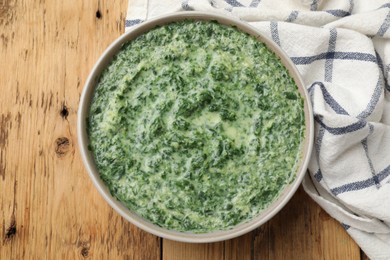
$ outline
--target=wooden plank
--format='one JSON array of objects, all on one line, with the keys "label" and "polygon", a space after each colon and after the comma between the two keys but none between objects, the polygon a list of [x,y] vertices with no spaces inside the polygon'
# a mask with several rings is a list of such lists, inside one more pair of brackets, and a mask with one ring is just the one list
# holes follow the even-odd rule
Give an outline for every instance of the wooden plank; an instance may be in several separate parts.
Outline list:
[{"label": "wooden plank", "polygon": [[332,218],[313,201],[305,193],[300,187],[289,203],[270,221],[265,229],[260,231],[260,235],[261,239],[254,240],[254,259],[360,259],[360,250],[356,243],[352,240],[339,223]]},{"label": "wooden plank", "polygon": [[360,259],[360,249],[349,236],[338,222],[333,219],[305,194],[301,187],[283,210],[267,223],[249,234],[236,239],[225,242],[225,253],[226,259],[316,259],[320,258],[325,259]]},{"label": "wooden plank", "polygon": [[88,257],[95,259],[160,259],[160,239],[140,230],[127,222],[112,210],[103,200],[92,185],[82,164],[78,150],[76,131],[76,118],[79,99],[85,79],[96,60],[111,41],[123,33],[125,14],[127,6],[127,0],[85,1],[65,1],[55,0],[47,1],[5,0],[0,3],[0,54],[2,58],[0,65],[0,83],[2,94],[0,101],[0,250],[0,259],[78,259]]},{"label": "wooden plank", "polygon": [[172,241],[164,238],[163,243],[163,260],[196,260],[200,259],[205,260],[221,260],[225,259],[224,254],[224,242],[209,243],[201,244],[184,243],[180,242]]},{"label": "wooden plank", "polygon": [[253,231],[249,233],[241,236],[237,238],[225,241],[225,259],[238,260],[247,260],[251,259],[251,255],[253,254],[252,249],[253,249],[252,244],[252,242],[254,235]]},{"label": "wooden plank", "polygon": [[252,257],[251,259],[270,259],[270,245],[269,226],[269,222],[268,222],[263,225],[252,232],[253,236],[251,248],[252,249],[251,253]]}]

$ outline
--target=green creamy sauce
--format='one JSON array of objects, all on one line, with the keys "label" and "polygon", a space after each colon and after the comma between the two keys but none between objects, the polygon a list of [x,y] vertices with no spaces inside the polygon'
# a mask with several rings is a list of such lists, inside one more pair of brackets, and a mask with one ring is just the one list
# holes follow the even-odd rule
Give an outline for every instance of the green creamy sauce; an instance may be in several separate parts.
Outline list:
[{"label": "green creamy sauce", "polygon": [[159,226],[174,230],[200,233],[217,230],[226,230],[240,223],[250,220],[277,198],[284,186],[294,180],[304,136],[304,121],[303,100],[287,70],[273,52],[255,38],[237,30],[214,22],[183,21],[156,28],[124,45],[107,69],[103,72],[95,91],[88,121],[90,144],[101,177],[115,197],[131,210]]}]

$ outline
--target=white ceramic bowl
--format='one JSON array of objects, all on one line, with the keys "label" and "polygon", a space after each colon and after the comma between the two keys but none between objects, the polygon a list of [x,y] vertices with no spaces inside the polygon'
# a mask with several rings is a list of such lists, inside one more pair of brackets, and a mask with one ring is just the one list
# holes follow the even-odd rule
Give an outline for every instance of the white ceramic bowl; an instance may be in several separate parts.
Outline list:
[{"label": "white ceramic bowl", "polygon": [[[246,23],[237,19],[215,14],[200,12],[182,12],[156,18],[148,21],[136,26],[113,42],[106,50],[96,63],[91,72],[86,82],[81,96],[78,113],[78,139],[82,158],[86,168],[95,186],[104,198],[119,214],[132,223],[140,228],[158,236],[178,241],[198,243],[219,241],[233,238],[244,234],[258,227],[266,222],[282,209],[285,204],[289,201],[299,186],[306,172],[309,159],[313,143],[313,119],[310,101],[300,75],[294,65],[285,53],[272,41],[261,34],[258,30]],[[86,118],[88,117],[90,105],[98,78],[103,70],[108,66],[123,44],[131,40],[157,26],[184,19],[201,20],[210,20],[217,21],[222,24],[236,27],[240,30],[255,36],[258,40],[264,43],[279,56],[282,62],[287,68],[297,84],[300,93],[304,99],[305,124],[306,124],[305,140],[302,150],[302,156],[295,180],[290,184],[286,186],[278,198],[256,217],[250,221],[236,226],[229,230],[223,231],[218,231],[202,234],[196,234],[185,232],[178,232],[160,227],[146,220],[132,212],[112,196],[105,184],[100,178],[92,154],[87,148],[89,141],[86,129]]]}]

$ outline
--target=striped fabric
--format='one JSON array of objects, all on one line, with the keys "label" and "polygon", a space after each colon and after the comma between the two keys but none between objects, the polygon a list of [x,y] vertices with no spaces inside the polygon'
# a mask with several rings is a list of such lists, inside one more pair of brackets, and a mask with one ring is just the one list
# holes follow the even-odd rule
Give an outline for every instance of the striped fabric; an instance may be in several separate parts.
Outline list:
[{"label": "striped fabric", "polygon": [[390,1],[376,0],[295,0],[289,1],[279,0],[130,0],[126,24],[126,30],[152,17],[164,14],[186,10],[211,11],[237,17],[250,23],[279,45],[291,58],[302,75],[312,100],[315,119],[315,143],[309,168],[309,173],[303,183],[306,192],[332,216],[338,220],[371,259],[390,259],[390,92]]}]

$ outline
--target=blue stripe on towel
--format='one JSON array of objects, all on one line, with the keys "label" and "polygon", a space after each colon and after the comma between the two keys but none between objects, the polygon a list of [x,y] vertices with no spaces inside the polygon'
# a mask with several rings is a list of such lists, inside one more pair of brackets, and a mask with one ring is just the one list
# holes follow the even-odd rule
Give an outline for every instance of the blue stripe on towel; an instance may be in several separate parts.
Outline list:
[{"label": "blue stripe on towel", "polygon": [[351,13],[347,11],[339,9],[334,9],[336,10],[326,10],[324,11],[336,17],[342,17],[349,16]]},{"label": "blue stripe on towel", "polygon": [[258,6],[261,1],[262,0],[252,0],[252,1],[249,6],[250,7],[254,8],[258,7]]},{"label": "blue stripe on towel", "polygon": [[376,172],[373,165],[371,158],[369,154],[368,148],[368,144],[367,141],[369,136],[373,133],[374,129],[373,125],[371,124],[369,124],[369,133],[366,138],[364,138],[361,142],[362,145],[369,165],[372,176],[376,186],[379,187],[380,185],[379,181],[376,177]]},{"label": "blue stripe on towel", "polygon": [[190,7],[188,3],[190,1],[188,0],[184,0],[182,1],[182,5],[181,5],[183,10],[189,11],[194,9]]},{"label": "blue stripe on towel", "polygon": [[289,16],[286,20],[286,22],[292,22],[296,20],[298,16],[299,12],[297,11],[292,11]]},{"label": "blue stripe on towel", "polygon": [[318,4],[319,0],[313,0],[310,6],[310,11],[317,11],[318,8]]},{"label": "blue stripe on towel", "polygon": [[[325,81],[330,82],[332,82],[333,67],[333,63],[334,59],[332,58],[327,58],[325,62]],[[328,49],[328,53],[334,53],[336,48],[337,34],[337,30],[334,28],[333,27],[330,31],[329,44]]]},{"label": "blue stripe on towel", "polygon": [[274,42],[280,46],[281,46],[280,41],[278,30],[278,23],[274,21],[271,21],[270,23],[271,35]]},{"label": "blue stripe on towel", "polygon": [[126,20],[125,23],[125,27],[130,27],[138,24],[143,22],[145,20],[138,19],[134,19],[132,20]]},{"label": "blue stripe on towel", "polygon": [[292,57],[291,60],[297,65],[304,65],[311,64],[312,62],[324,59],[328,59],[347,60],[355,60],[371,62],[377,63],[377,60],[375,56],[371,54],[367,53],[353,52],[328,52],[326,53],[322,53],[317,55],[302,57]]},{"label": "blue stripe on towel", "polygon": [[354,132],[359,130],[363,128],[367,125],[367,122],[362,120],[360,120],[355,123],[342,127],[330,127],[328,126],[324,123],[322,121],[317,115],[315,118],[315,121],[325,128],[327,131],[334,135],[340,135]]},{"label": "blue stripe on towel", "polygon": [[374,110],[376,107],[383,92],[382,85],[383,82],[382,75],[380,75],[373,93],[369,102],[367,105],[366,109],[360,113],[357,117],[357,118],[362,119],[366,118],[371,115]]},{"label": "blue stripe on towel", "polygon": [[389,29],[390,25],[390,11],[389,11],[385,19],[382,24],[377,33],[378,36],[383,37],[387,30]]},{"label": "blue stripe on towel", "polygon": [[346,230],[347,230],[351,227],[349,225],[342,223],[341,222],[341,226]]},{"label": "blue stripe on towel", "polygon": [[234,7],[244,7],[244,5],[239,2],[235,0],[226,0],[224,1]]},{"label": "blue stripe on towel", "polygon": [[390,175],[390,164],[389,166],[385,168],[385,169],[375,176],[371,178],[364,180],[350,183],[331,189],[331,191],[334,195],[338,195],[342,193],[364,189],[373,186],[375,186],[377,182],[380,182]]},{"label": "blue stripe on towel", "polygon": [[338,114],[345,115],[349,115],[347,111],[331,96],[322,82],[315,82],[310,86],[308,90],[311,94],[312,91],[314,91],[314,87],[318,86],[321,89],[324,99],[329,106]]},{"label": "blue stripe on towel", "polygon": [[321,170],[320,169],[312,176],[317,180],[315,181],[320,182],[322,179],[323,178]]},{"label": "blue stripe on towel", "polygon": [[349,12],[351,15],[354,7],[354,0],[350,0],[350,2],[349,0],[350,4]]}]

